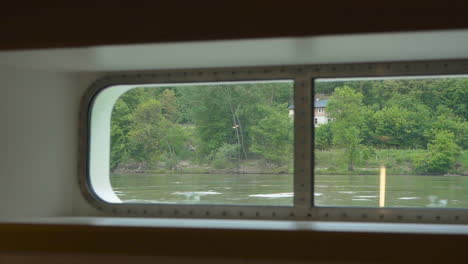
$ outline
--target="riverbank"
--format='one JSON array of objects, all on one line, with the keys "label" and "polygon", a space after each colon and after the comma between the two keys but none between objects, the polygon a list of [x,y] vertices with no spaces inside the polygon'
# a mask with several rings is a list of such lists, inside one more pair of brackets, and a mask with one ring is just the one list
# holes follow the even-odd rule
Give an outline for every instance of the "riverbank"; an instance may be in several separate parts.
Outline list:
[{"label": "riverbank", "polygon": [[[386,165],[387,170],[387,174],[396,175],[422,175],[415,172],[413,164],[413,157],[425,150],[412,150],[385,149],[374,151],[356,163],[354,171],[348,171],[346,164],[339,150],[315,151],[315,173],[323,175],[378,175],[382,164]],[[225,168],[220,169],[208,164],[198,164],[188,160],[180,161],[175,168],[169,169],[162,163],[155,167],[151,168],[139,165],[133,165],[121,166],[112,173],[147,173],[170,174],[291,174],[294,172],[292,162],[288,165],[278,166],[268,164],[263,160],[257,159],[228,164]],[[459,156],[454,169],[444,175],[455,175],[468,176],[468,151],[466,150]]]},{"label": "riverbank", "polygon": [[181,161],[176,168],[170,169],[166,168],[163,163],[154,168],[149,168],[145,166],[121,166],[112,172],[115,173],[138,173],[177,174],[293,174],[294,172],[292,162],[288,165],[278,166],[266,163],[264,160],[258,159],[253,160],[248,160],[237,163],[227,164],[226,168],[215,168],[207,164],[199,164],[189,161]]},{"label": "riverbank", "polygon": [[[386,166],[387,170],[387,174],[396,175],[421,175],[414,170],[413,161],[414,156],[425,151],[423,150],[381,149],[383,150],[375,150],[359,160],[355,165],[354,171],[348,171],[346,164],[339,150],[315,151],[315,173],[325,175],[378,175],[382,164]],[[444,175],[455,175],[468,176],[468,151],[466,150],[461,152],[453,169]]]}]

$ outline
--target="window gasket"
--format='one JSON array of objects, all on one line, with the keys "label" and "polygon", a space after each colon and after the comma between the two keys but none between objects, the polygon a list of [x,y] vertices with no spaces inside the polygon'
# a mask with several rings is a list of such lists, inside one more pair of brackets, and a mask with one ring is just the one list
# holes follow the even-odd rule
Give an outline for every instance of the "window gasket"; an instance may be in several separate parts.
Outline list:
[{"label": "window gasket", "polygon": [[[138,72],[129,72],[110,75],[94,82],[83,98],[80,111],[79,164],[78,182],[83,195],[90,204],[107,215],[143,217],[206,218],[233,219],[259,219],[337,221],[384,222],[429,223],[442,223],[463,224],[468,223],[468,209],[430,208],[372,208],[350,207],[314,207],[313,169],[314,159],[313,151],[314,133],[313,89],[314,79],[319,78],[395,77],[429,75],[455,75],[468,73],[468,60],[437,60],[433,61],[327,64],[224,68],[165,70]],[[283,206],[223,205],[171,204],[145,204],[111,203],[105,202],[95,193],[90,185],[89,174],[90,126],[90,110],[97,95],[105,89],[111,86],[126,84],[163,84],[190,82],[241,81],[270,80],[289,79],[294,81],[294,102],[295,106],[294,125],[294,201],[293,207]]]}]

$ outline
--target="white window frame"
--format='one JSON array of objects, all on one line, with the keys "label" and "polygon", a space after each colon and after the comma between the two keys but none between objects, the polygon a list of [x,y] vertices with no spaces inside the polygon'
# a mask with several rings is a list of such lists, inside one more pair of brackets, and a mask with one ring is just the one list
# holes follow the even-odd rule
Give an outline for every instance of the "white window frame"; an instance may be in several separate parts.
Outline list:
[{"label": "white window frame", "polygon": [[[99,79],[92,85],[83,98],[80,112],[79,183],[82,193],[89,203],[107,215],[149,217],[202,218],[241,219],[267,219],[290,220],[389,222],[443,223],[468,223],[468,209],[422,208],[368,208],[346,207],[315,207],[313,192],[313,173],[314,111],[313,85],[316,78],[328,78],[353,79],[363,77],[391,77],[441,75],[456,75],[468,73],[468,60],[449,60],[443,61],[397,62],[279,66],[176,70],[168,70],[149,72],[132,72],[112,75]],[[91,142],[91,131],[97,128],[110,130],[110,114],[114,102],[126,87],[149,84],[173,84],[201,82],[258,81],[262,80],[294,80],[294,103],[295,107],[294,124],[295,149],[294,154],[294,206],[266,206],[186,204],[139,204],[121,203],[115,194],[111,193],[109,178],[91,179],[89,175],[96,163],[108,163],[109,157],[98,156],[94,161],[92,155],[94,146]],[[99,109],[101,103],[98,95],[104,92],[109,93],[106,103],[112,105]],[[107,116],[103,122],[92,122],[92,112]],[[101,144],[107,140],[110,146],[110,132],[100,135]],[[115,98],[113,103],[109,102],[113,95]],[[94,185],[104,189],[98,191]]]}]

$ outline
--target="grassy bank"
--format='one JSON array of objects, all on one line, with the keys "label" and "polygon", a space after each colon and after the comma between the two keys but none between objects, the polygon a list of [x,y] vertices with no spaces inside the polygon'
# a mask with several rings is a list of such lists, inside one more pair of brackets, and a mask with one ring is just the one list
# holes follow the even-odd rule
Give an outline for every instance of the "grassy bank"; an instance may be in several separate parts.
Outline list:
[{"label": "grassy bank", "polygon": [[[346,163],[339,150],[319,151],[315,151],[315,164],[316,172],[323,174],[367,174],[371,175],[378,174],[380,165],[382,164],[386,165],[388,174],[397,175],[414,175],[418,174],[414,171],[413,160],[414,156],[425,151],[423,150],[409,150],[387,149],[373,151],[362,157],[357,163],[354,171],[348,171]],[[455,166],[449,173],[451,174],[468,175],[468,150],[464,150],[459,157]]]},{"label": "grassy bank", "polygon": [[250,160],[243,160],[238,163],[234,162],[225,163],[223,168],[217,168],[210,164],[200,164],[189,161],[180,162],[176,168],[172,169],[166,168],[164,164],[151,168],[146,168],[139,170],[135,169],[135,166],[122,166],[125,168],[114,171],[117,173],[146,173],[169,174],[234,174],[238,173],[245,174],[293,174],[293,164],[292,160],[286,165],[280,166],[269,164],[261,159],[254,159]]}]

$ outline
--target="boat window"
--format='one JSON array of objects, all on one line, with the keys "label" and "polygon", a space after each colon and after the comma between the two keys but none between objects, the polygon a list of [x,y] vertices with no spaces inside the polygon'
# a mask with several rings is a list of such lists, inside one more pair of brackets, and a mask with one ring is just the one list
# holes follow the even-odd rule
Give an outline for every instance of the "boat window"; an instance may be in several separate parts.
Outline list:
[{"label": "boat window", "polygon": [[293,205],[293,119],[289,117],[288,106],[292,104],[293,88],[293,81],[258,81],[256,82],[226,82],[222,83],[157,85],[135,86],[121,95],[115,103],[111,114],[110,135],[110,155],[109,174],[112,190],[123,203],[223,204],[254,205]]},{"label": "boat window", "polygon": [[315,159],[314,182],[317,206],[386,207],[409,207],[468,208],[468,141],[467,135],[468,127],[468,104],[466,100],[468,96],[468,77],[460,74],[455,76],[426,76],[371,78],[328,78],[315,80],[315,102],[326,109],[326,118],[333,118],[331,122],[319,122],[315,130]]},{"label": "boat window", "polygon": [[307,220],[340,221],[468,223],[468,168],[467,135],[468,61],[436,61],[303,65],[155,71],[109,75],[97,80],[84,96],[81,113],[80,162],[79,184],[85,198],[106,215],[152,217]]}]

